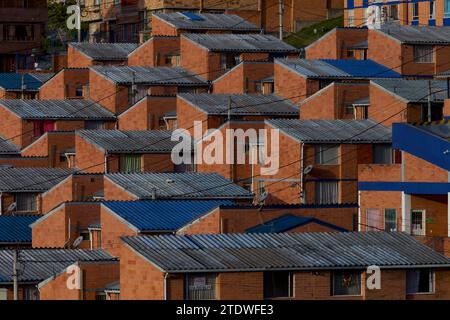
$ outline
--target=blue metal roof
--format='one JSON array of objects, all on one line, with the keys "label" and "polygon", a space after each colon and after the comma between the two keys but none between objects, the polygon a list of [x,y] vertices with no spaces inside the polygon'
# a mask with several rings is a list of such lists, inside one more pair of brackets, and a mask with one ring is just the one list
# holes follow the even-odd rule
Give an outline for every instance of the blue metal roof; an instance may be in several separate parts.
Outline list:
[{"label": "blue metal roof", "polygon": [[0,73],[0,86],[6,90],[21,90],[22,82],[22,75],[24,82],[27,91],[36,91],[40,88],[43,83],[42,78],[33,76],[33,74],[6,73]]},{"label": "blue metal roof", "polygon": [[150,200],[146,201],[109,201],[101,203],[126,222],[133,226],[141,232],[175,231],[192,221],[207,213],[221,205],[230,205],[234,203],[228,200],[208,200],[204,201],[180,200]]},{"label": "blue metal roof", "polygon": [[40,216],[22,216],[0,216],[0,243],[31,243],[32,239],[32,234],[31,229],[29,225],[35,222]]},{"label": "blue metal roof", "polygon": [[349,74],[353,77],[360,78],[401,78],[400,74],[387,67],[376,62],[371,60],[362,60],[344,59],[340,60],[326,59],[321,60]]},{"label": "blue metal roof", "polygon": [[393,182],[375,181],[373,182],[363,181],[358,183],[358,190],[361,191],[401,191],[407,194],[438,195],[447,195],[450,191],[450,183],[444,183],[422,182]]},{"label": "blue metal roof", "polygon": [[296,216],[292,214],[287,214],[253,227],[246,230],[246,233],[275,233],[286,232],[295,228],[306,225],[311,223],[315,223],[320,225],[326,227],[333,229],[337,231],[346,232],[348,230],[327,222],[317,219],[313,217],[308,217]]}]

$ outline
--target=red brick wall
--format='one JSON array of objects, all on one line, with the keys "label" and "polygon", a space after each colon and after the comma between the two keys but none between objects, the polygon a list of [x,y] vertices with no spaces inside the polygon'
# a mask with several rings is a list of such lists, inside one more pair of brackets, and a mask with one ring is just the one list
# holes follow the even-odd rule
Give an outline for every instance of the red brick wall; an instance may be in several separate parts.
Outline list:
[{"label": "red brick wall", "polygon": [[0,135],[5,139],[9,140],[20,147],[24,147],[30,143],[34,135],[32,123],[30,126],[20,118],[4,107],[0,106],[0,117],[5,125],[0,125]]},{"label": "red brick wall", "polygon": [[447,195],[411,195],[411,210],[426,210],[426,224],[425,222],[426,230],[426,236],[433,237],[448,237],[448,224]]},{"label": "red brick wall", "polygon": [[385,66],[392,69],[397,72],[402,73],[402,63],[408,59],[402,56],[403,52],[402,47],[400,43],[386,36],[382,33],[378,31],[374,30],[369,30],[368,35],[368,58]]},{"label": "red brick wall", "polygon": [[179,34],[176,27],[173,26],[169,24],[165,21],[154,15],[152,17],[151,24],[151,28],[152,36],[178,36]]},{"label": "red brick wall", "polygon": [[382,124],[386,126],[390,126],[396,122],[403,122],[407,121],[407,103],[404,102],[397,97],[387,92],[380,88],[376,85],[372,83],[369,88],[370,96],[370,105],[368,115],[369,118],[377,122],[382,122]]},{"label": "red brick wall", "polygon": [[447,171],[428,162],[424,160],[414,156],[406,152],[403,152],[404,173],[404,177],[405,181],[412,182],[448,182],[448,173]]},{"label": "red brick wall", "polygon": [[220,60],[220,53],[210,52],[200,47],[186,38],[181,37],[180,43],[181,61],[181,66],[186,69],[210,81],[216,79],[225,72],[225,70],[221,71]]},{"label": "red brick wall", "polygon": [[[403,218],[402,207],[402,192],[398,191],[359,191],[360,199],[359,203],[360,207],[360,217],[359,226],[361,231],[366,231],[370,227],[374,227],[384,229],[384,209],[396,209],[397,215],[397,230],[400,232]],[[380,216],[376,221],[372,221],[372,223],[368,224],[366,215],[367,209],[379,209]],[[381,202],[380,199],[384,199]]]},{"label": "red brick wall", "polygon": [[147,154],[142,154],[142,172],[170,172],[174,171],[174,165],[171,159],[171,153],[151,153]]},{"label": "red brick wall", "polygon": [[68,52],[67,56],[68,62],[68,68],[87,68],[92,65],[93,65],[93,63],[92,59],[87,56],[74,48],[72,46],[68,46]]},{"label": "red brick wall", "polygon": [[79,168],[85,172],[95,173],[99,173],[104,172],[105,166],[105,155],[103,150],[99,149],[78,135],[76,135],[75,140],[76,157],[75,158],[75,167]]},{"label": "red brick wall", "polygon": [[131,200],[137,200],[136,197],[129,193],[107,178],[105,176],[104,181],[104,199],[107,200],[118,200],[122,201]]},{"label": "red brick wall", "polygon": [[180,37],[164,37],[153,37],[147,41],[129,55],[128,60],[128,65],[131,66],[174,66],[171,64],[167,64],[165,59],[166,55],[170,55],[179,50],[180,50]]},{"label": "red brick wall", "polygon": [[193,137],[194,131],[194,121],[202,121],[203,131],[204,132],[208,129],[207,122],[208,118],[207,115],[184,100],[178,97],[176,103],[177,125],[178,128],[188,130]]},{"label": "red brick wall", "polygon": [[123,86],[119,86],[107,79],[98,74],[95,71],[91,70],[89,72],[89,98],[114,113],[118,114],[126,110],[129,106],[128,99],[128,87]]},{"label": "red brick wall", "polygon": [[81,86],[85,86],[89,84],[89,69],[66,69],[63,70],[48,81],[40,88],[39,95],[39,99],[46,100],[56,99],[75,98],[81,98],[75,96],[75,92],[76,88]]}]

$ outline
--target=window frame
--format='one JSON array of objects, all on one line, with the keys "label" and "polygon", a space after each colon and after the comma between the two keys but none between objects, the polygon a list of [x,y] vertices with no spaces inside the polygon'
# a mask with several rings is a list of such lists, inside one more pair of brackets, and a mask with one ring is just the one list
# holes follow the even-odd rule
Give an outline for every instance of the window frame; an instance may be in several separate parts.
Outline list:
[{"label": "window frame", "polygon": [[[414,45],[413,48],[413,57],[414,63],[423,64],[435,63],[434,50],[434,46],[430,45]],[[424,53],[425,49],[431,49],[429,53]]]},{"label": "window frame", "polygon": [[[362,284],[363,286],[362,277],[362,271],[360,270],[339,270],[335,271],[331,271],[331,296],[338,297],[355,297],[362,296]],[[336,294],[335,289],[336,291],[335,284],[335,279],[336,275],[338,272],[343,273],[358,273],[359,283],[359,294]]]},{"label": "window frame", "polygon": [[[38,210],[38,195],[37,193],[29,192],[19,192],[14,194],[14,200],[16,203],[16,207],[15,212],[37,212]],[[25,210],[19,206],[19,202],[22,206],[23,201],[21,202],[20,203],[18,198],[19,194],[20,196],[24,196],[26,195],[31,196],[34,198],[31,206],[31,209],[27,209]],[[27,201],[31,201],[29,198]]]},{"label": "window frame", "polygon": [[[405,284],[406,295],[425,295],[434,294],[436,286],[435,281],[435,272],[436,271],[431,268],[426,268],[422,269],[417,269],[407,270],[406,273],[406,280],[405,278],[406,286]],[[409,289],[408,282],[409,278],[408,277],[408,273],[410,272],[414,272],[421,271],[424,270],[428,270],[429,276],[429,291],[427,292],[411,292],[407,290]]]},{"label": "window frame", "polygon": [[[208,300],[217,300],[217,285],[218,277],[217,273],[187,273],[189,274],[185,274],[184,281],[185,300],[195,301]],[[211,286],[213,287],[209,289],[213,291],[213,297],[209,299],[194,299],[191,295],[190,283],[189,281],[192,276],[193,279],[196,275],[197,279],[199,277],[205,277],[206,279],[205,283],[207,286]],[[208,282],[208,278],[213,278],[213,283],[211,284],[207,284]]]},{"label": "window frame", "polygon": [[415,2],[413,3],[412,4],[412,8],[411,12],[412,16],[412,21],[417,21],[419,20],[420,10],[419,6],[419,2]]},{"label": "window frame", "polygon": [[[339,188],[339,181],[316,181],[315,184],[315,204],[322,204],[326,205],[337,204],[340,202],[339,199],[340,195]],[[320,187],[325,184],[331,184],[335,185],[335,197],[336,197],[334,201],[325,201],[323,194],[323,189]]]},{"label": "window frame", "polygon": [[[426,210],[420,209],[412,209],[410,213],[410,233],[411,235],[420,236],[425,236],[426,234]],[[421,234],[420,234],[413,232],[413,214],[415,213],[419,213],[419,211],[422,215],[422,220],[421,224],[422,224]]]},{"label": "window frame", "polygon": [[[398,228],[397,215],[397,209],[393,208],[385,208],[383,213],[384,223],[384,231],[389,232],[397,232]],[[395,228],[392,230],[387,230],[386,225],[387,227],[387,224],[386,215],[388,211],[391,211],[392,214],[392,211],[395,215],[394,218]]]},{"label": "window frame", "polygon": [[[263,299],[269,300],[278,299],[291,299],[295,297],[294,282],[295,281],[294,274],[292,271],[267,271],[263,273]],[[281,275],[282,273],[286,274],[282,276],[288,276],[286,277],[288,278],[283,280],[287,280],[287,295],[278,296],[274,295],[270,296],[268,294],[268,286],[267,279],[274,275],[274,274]],[[275,287],[272,282],[272,286],[271,290],[273,295],[274,287]],[[274,278],[272,277],[271,280],[274,281]]]},{"label": "window frame", "polygon": [[[328,144],[318,144],[316,145],[315,146],[315,164],[318,165],[339,165],[340,163],[340,154],[339,156],[340,149],[340,145]],[[331,150],[335,150],[336,151],[336,155],[332,158],[333,163],[327,162],[325,162],[323,158],[324,152],[331,151]]]}]

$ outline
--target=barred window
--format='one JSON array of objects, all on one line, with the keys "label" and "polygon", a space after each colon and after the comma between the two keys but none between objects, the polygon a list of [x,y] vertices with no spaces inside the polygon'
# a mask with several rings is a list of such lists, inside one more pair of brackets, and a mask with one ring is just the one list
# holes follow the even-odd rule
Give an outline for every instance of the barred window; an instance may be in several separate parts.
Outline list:
[{"label": "barred window", "polygon": [[213,273],[209,274],[186,274],[186,298],[189,300],[212,300],[216,299],[216,279],[217,275]]},{"label": "barred window", "polygon": [[415,46],[414,47],[414,62],[419,63],[432,63],[434,59],[433,56],[433,46],[429,46],[417,45]]},{"label": "barred window", "polygon": [[37,210],[37,194],[33,193],[17,193],[15,197],[15,201],[17,206],[15,211],[24,212],[33,212]]},{"label": "barred window", "polygon": [[318,204],[335,204],[339,203],[339,193],[338,182],[316,182],[315,187],[315,203]]}]

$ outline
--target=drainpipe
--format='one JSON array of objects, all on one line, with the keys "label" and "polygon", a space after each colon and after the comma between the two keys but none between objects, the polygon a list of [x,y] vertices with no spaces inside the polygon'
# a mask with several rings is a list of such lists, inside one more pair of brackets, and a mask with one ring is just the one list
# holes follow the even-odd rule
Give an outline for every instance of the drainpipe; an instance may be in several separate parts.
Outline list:
[{"label": "drainpipe", "polygon": [[164,275],[164,287],[163,291],[164,295],[163,300],[167,300],[168,296],[168,289],[167,280],[169,275],[170,274],[166,273]]},{"label": "drainpipe", "polygon": [[304,145],[302,142],[301,147],[301,155],[300,172],[301,176],[300,183],[301,201],[301,204],[304,204],[305,202],[304,182]]},{"label": "drainpipe", "polygon": [[107,173],[108,173],[108,153],[105,153],[104,169],[104,172]]}]

